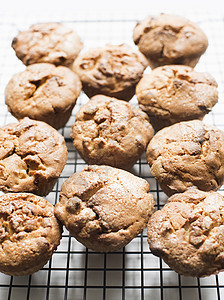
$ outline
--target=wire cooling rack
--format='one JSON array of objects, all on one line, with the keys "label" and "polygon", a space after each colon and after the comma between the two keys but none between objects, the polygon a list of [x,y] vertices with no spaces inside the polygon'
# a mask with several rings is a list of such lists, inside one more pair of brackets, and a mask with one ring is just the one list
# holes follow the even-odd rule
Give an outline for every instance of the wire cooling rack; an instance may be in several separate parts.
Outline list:
[{"label": "wire cooling rack", "polygon": [[[148,248],[146,231],[137,237],[121,251],[105,254],[94,252],[85,248],[64,230],[63,237],[60,245],[50,261],[38,272],[31,276],[11,277],[0,273],[0,299],[23,300],[58,299],[109,300],[131,300],[136,299],[171,300],[217,300],[224,299],[224,273],[200,279],[180,276],[169,268],[162,260],[152,255]],[[7,83],[14,73],[24,70],[24,66],[16,57],[10,46],[12,39],[19,30],[23,30],[33,23],[40,21],[60,21],[75,29],[83,39],[86,49],[110,43],[115,44],[126,43],[134,47],[132,40],[132,32],[137,20],[136,18],[106,18],[102,15],[100,19],[89,18],[40,19],[27,16],[19,18],[1,18],[0,25],[0,126],[16,121],[8,112],[4,102],[4,90]],[[195,15],[190,17],[193,21],[197,21],[209,38],[209,47],[206,53],[201,59],[196,69],[209,72],[215,77],[219,85],[219,102],[205,119],[205,122],[215,125],[219,128],[224,130],[224,108],[223,104],[224,88],[224,57],[223,53],[224,29],[224,19]],[[65,168],[52,192],[46,198],[54,205],[58,200],[60,188],[65,179],[75,172],[83,170],[86,165],[76,152],[70,138],[70,130],[75,118],[76,111],[87,101],[87,97],[82,93],[78,100],[72,116],[67,125],[61,132],[65,138],[68,149],[68,159]],[[131,172],[149,181],[156,203],[156,209],[160,209],[167,199],[152,176],[144,154],[141,159],[136,163]],[[137,104],[135,97],[130,102]]]}]

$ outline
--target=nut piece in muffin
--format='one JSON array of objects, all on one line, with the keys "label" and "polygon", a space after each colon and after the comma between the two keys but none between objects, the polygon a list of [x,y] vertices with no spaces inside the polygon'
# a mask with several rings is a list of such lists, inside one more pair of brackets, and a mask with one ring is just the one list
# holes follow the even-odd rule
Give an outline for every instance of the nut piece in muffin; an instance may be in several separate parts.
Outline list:
[{"label": "nut piece in muffin", "polygon": [[43,198],[29,193],[9,193],[0,196],[0,246],[0,272],[14,276],[30,275],[43,267],[51,257],[53,253],[56,249],[60,242],[62,230],[61,226],[54,215],[54,209],[53,205]]},{"label": "nut piece in muffin", "polygon": [[140,108],[148,114],[150,118],[150,121],[156,131],[162,128],[181,121],[186,121],[196,119],[203,119],[204,116],[211,111],[213,106],[218,102],[218,95],[217,84],[214,78],[209,73],[196,72],[191,67],[178,65],[171,65],[156,68],[149,74],[144,75],[136,87],[136,93]]},{"label": "nut piece in muffin", "polygon": [[40,62],[51,63],[57,65],[71,66],[74,61],[83,47],[83,44],[80,38],[75,31],[60,23],[39,23],[33,25],[27,30],[19,32],[17,36],[13,39],[12,43],[12,47],[15,51],[17,57],[26,65],[30,65],[36,63],[42,63]]},{"label": "nut piece in muffin", "polygon": [[66,163],[67,155],[67,148],[63,136],[57,131],[49,125],[43,122],[32,120],[28,118],[24,118],[18,123],[12,123],[0,128],[0,190],[4,192],[29,192],[40,195],[47,195],[51,191],[62,171]]},{"label": "nut piece in muffin", "polygon": [[153,211],[154,205],[153,195],[149,193],[150,187],[147,181],[132,174],[126,171],[107,166],[89,166],[82,171],[74,174],[62,184],[59,200],[55,207],[55,215],[65,226],[74,237],[85,246],[95,251],[104,252],[115,251],[120,249],[126,245],[141,232],[147,225],[148,220]]},{"label": "nut piece in muffin", "polygon": [[83,90],[87,95],[89,97],[99,94],[104,94],[104,95],[128,101],[135,95],[135,86],[141,78],[144,71],[147,65],[147,61],[141,53],[134,50],[129,46],[124,44],[120,45],[111,45],[109,44],[103,47],[91,49],[82,54],[80,54],[74,63],[73,69],[79,76],[82,82]]},{"label": "nut piece in muffin", "polygon": [[214,190],[218,190],[223,183],[224,179],[224,132],[215,127],[210,125],[205,125],[201,120],[191,120],[193,121],[180,122],[165,128],[156,133],[149,144],[147,150],[147,160],[151,168],[152,175],[156,178],[162,189],[167,195],[183,192],[190,187],[195,186],[204,191]]},{"label": "nut piece in muffin", "polygon": [[183,193],[173,195],[162,209],[155,212],[150,219],[148,225],[148,240],[150,248],[153,254],[160,257],[174,270],[180,274],[187,276],[199,277],[206,276],[216,273],[224,269],[224,197],[215,191],[205,192],[193,188]]},{"label": "nut piece in muffin", "polygon": [[25,71],[15,74],[11,79],[5,89],[5,102],[13,116],[19,119],[26,117],[37,120],[43,121],[57,129],[64,127],[71,115],[74,106],[81,90],[81,83],[77,75],[69,69],[67,67],[61,66],[56,67],[55,65],[46,63],[41,63],[28,66]]},{"label": "nut piece in muffin", "polygon": [[74,145],[82,158],[89,164],[103,164],[125,169],[130,169],[136,162],[140,158],[153,134],[153,130],[147,115],[139,109],[124,101],[101,95],[96,95],[81,108],[76,115],[76,120],[71,129],[71,135]]},{"label": "nut piece in muffin", "polygon": [[145,55],[151,68],[155,68],[159,66],[173,64],[179,64],[188,65],[194,68],[201,56],[206,50],[208,46],[208,41],[206,36],[202,30],[200,29],[198,25],[182,17],[174,15],[165,14],[161,14],[154,17],[149,17],[139,22],[134,28],[133,37],[134,42],[138,47],[141,52]]}]

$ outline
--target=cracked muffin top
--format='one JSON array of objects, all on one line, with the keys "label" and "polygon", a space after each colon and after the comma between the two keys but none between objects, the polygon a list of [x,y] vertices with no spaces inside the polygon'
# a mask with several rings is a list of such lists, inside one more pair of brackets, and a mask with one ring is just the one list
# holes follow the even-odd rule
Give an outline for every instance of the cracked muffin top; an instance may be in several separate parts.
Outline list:
[{"label": "cracked muffin top", "polygon": [[76,120],[71,129],[71,135],[74,145],[83,159],[89,164],[103,164],[125,169],[130,169],[136,162],[140,158],[153,134],[153,130],[147,115],[139,109],[124,101],[101,95],[97,95],[90,99],[90,101],[83,105],[76,115]]},{"label": "cracked muffin top", "polygon": [[54,215],[54,209],[53,205],[43,198],[29,193],[9,193],[0,196],[0,271],[9,275],[19,275],[19,276],[32,274],[42,268],[52,256],[54,250],[56,249],[60,242],[62,229]]},{"label": "cracked muffin top", "polygon": [[52,189],[63,169],[67,158],[67,148],[63,136],[50,126],[44,122],[32,120],[28,118],[24,118],[18,123],[12,123],[0,128],[0,190],[4,192],[31,192],[40,195],[47,195]]},{"label": "cracked muffin top", "polygon": [[145,74],[136,87],[136,93],[140,108],[149,115],[151,123],[156,131],[162,128],[181,121],[186,121],[196,119],[203,119],[204,116],[211,111],[213,106],[218,102],[218,96],[217,83],[213,77],[208,73],[196,72],[191,67],[178,65],[172,65],[155,68],[150,74]]},{"label": "cracked muffin top", "polygon": [[111,45],[109,44],[103,47],[95,48],[89,50],[82,54],[80,54],[74,63],[73,69],[79,76],[82,82],[83,90],[89,98],[97,94],[102,94],[124,100],[130,100],[134,95],[136,85],[140,79],[147,65],[147,61],[141,53],[134,50],[129,46],[124,44],[120,45]]},{"label": "cracked muffin top", "polygon": [[123,170],[107,166],[89,166],[82,171],[74,174],[62,184],[59,200],[55,207],[55,215],[65,226],[77,240],[87,247],[96,251],[104,252],[115,251],[122,248],[141,232],[146,227],[149,217],[153,213],[154,203],[153,195],[149,194],[150,187],[147,181]]},{"label": "cracked muffin top", "polygon": [[64,127],[68,120],[72,112],[72,110],[81,91],[81,83],[77,75],[68,68],[61,66],[56,67],[55,65],[46,63],[40,63],[38,64],[34,64],[29,66],[23,71],[14,75],[6,86],[5,93],[5,102],[13,116],[20,120],[25,117],[29,117],[32,119],[43,121],[57,129]]},{"label": "cracked muffin top", "polygon": [[222,186],[224,179],[224,133],[216,127],[209,125],[205,125],[201,120],[191,120],[193,121],[181,122],[162,129],[153,137],[147,148],[147,160],[151,168],[152,175],[156,178],[162,189],[168,196],[179,192],[183,192],[190,187],[195,186],[204,191],[217,190]]},{"label": "cracked muffin top", "polygon": [[12,43],[12,47],[15,51],[16,55],[25,65],[29,65],[42,62],[55,64],[56,65],[60,65],[71,66],[71,65],[83,47],[83,44],[80,38],[75,31],[71,29],[60,23],[39,23],[33,25],[27,30],[19,32],[17,36],[13,39]]},{"label": "cracked muffin top", "polygon": [[155,68],[159,66],[173,64],[180,64],[187,65],[194,67],[197,63],[200,57],[206,50],[208,46],[208,41],[206,36],[202,30],[200,29],[198,25],[182,17],[174,15],[165,14],[161,14],[154,17],[149,17],[137,23],[133,32],[133,38],[134,42],[142,53],[147,57],[151,68]]},{"label": "cracked muffin top", "polygon": [[221,194],[212,191],[208,192],[200,191],[196,189],[190,189],[182,194],[176,194],[169,198],[167,204],[160,210],[155,212],[150,219],[148,225],[148,243],[153,254],[160,257],[174,270],[180,274],[187,276],[199,277],[206,276],[216,273],[224,269],[224,198]]}]

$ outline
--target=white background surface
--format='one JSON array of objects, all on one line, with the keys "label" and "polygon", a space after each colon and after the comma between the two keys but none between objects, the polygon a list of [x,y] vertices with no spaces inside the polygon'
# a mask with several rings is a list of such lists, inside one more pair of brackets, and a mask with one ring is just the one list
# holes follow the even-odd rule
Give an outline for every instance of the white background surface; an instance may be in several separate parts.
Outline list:
[{"label": "white background surface", "polygon": [[110,1],[106,0],[59,0],[38,0],[34,1],[24,0],[1,0],[1,10],[9,15],[15,12],[24,14],[27,13],[34,14],[41,13],[45,14],[50,12],[54,13],[58,11],[72,14],[72,11],[83,13],[94,14],[95,11],[108,12],[119,15],[120,13],[135,12],[144,11],[148,14],[159,12],[183,13],[193,11],[204,12],[208,12],[211,14],[220,14],[224,13],[224,2],[220,0],[166,0],[168,1],[162,0],[114,0]]}]

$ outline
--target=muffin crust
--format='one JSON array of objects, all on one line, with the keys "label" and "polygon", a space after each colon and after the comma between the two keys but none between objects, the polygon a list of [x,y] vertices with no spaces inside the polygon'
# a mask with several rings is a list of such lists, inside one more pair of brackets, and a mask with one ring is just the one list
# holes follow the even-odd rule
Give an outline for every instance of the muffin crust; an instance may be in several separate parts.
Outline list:
[{"label": "muffin crust", "polygon": [[120,45],[112,45],[108,44],[107,46],[91,49],[79,55],[79,56],[74,63],[73,69],[79,76],[82,82],[83,90],[87,95],[89,97],[99,94],[103,94],[107,96],[114,97],[123,100],[130,100],[133,96],[135,92],[135,87],[142,75],[147,65],[147,61],[141,53],[133,50],[129,46],[124,44]]},{"label": "muffin crust", "polygon": [[73,62],[83,47],[83,44],[80,38],[75,31],[67,27],[63,24],[59,23],[40,23],[32,25],[29,29],[19,32],[17,36],[13,39],[12,43],[12,47],[15,51],[17,57],[26,65],[31,65],[31,64],[44,62],[45,63],[51,63],[57,65],[71,66]]},{"label": "muffin crust", "polygon": [[138,84],[136,89],[136,93],[139,103],[140,108],[148,114],[151,122],[155,130],[159,130],[174,123],[196,119],[203,119],[204,116],[211,111],[213,106],[217,103],[218,97],[217,84],[215,80],[210,74],[194,71],[191,67],[178,65],[172,65],[155,68],[150,74],[145,74]]},{"label": "muffin crust", "polygon": [[50,126],[44,122],[32,120],[28,118],[24,118],[18,123],[12,123],[0,128],[0,190],[4,192],[29,192],[40,195],[46,195],[51,191],[62,171],[65,165],[67,157],[67,148],[63,136]]},{"label": "muffin crust", "polygon": [[14,276],[15,275],[29,275],[37,271],[43,267],[51,257],[53,253],[56,249],[60,242],[62,230],[61,226],[58,222],[54,215],[54,209],[53,205],[43,198],[29,193],[10,193],[0,196],[0,271],[6,274]]},{"label": "muffin crust", "polygon": [[188,66],[194,67],[197,63],[201,56],[206,50],[208,46],[208,41],[206,36],[202,30],[200,29],[198,25],[182,17],[174,15],[164,14],[153,17],[149,17],[137,23],[133,32],[133,38],[134,42],[142,53],[146,56],[152,69],[162,65],[177,64],[190,65]]},{"label": "muffin crust", "polygon": [[59,200],[55,207],[55,213],[57,217],[77,240],[87,247],[93,250],[103,252],[115,251],[122,248],[141,232],[146,227],[149,217],[152,213],[154,205],[153,195],[149,194],[150,187],[146,180],[133,175],[125,171],[106,166],[89,166],[82,171],[74,174],[62,184]]},{"label": "muffin crust", "polygon": [[19,119],[26,117],[37,120],[43,121],[57,129],[64,127],[71,115],[74,106],[81,90],[81,83],[77,75],[68,68],[61,66],[55,67],[53,64],[43,63],[35,64],[29,66],[23,71],[14,75],[6,86],[5,93],[5,102],[13,116]]},{"label": "muffin crust", "polygon": [[177,123],[161,130],[153,137],[147,148],[147,160],[151,168],[152,175],[156,178],[162,189],[167,195],[183,192],[190,187],[195,186],[204,191],[214,190],[218,190],[224,182],[224,133],[215,127],[210,125],[205,125],[201,120],[193,120],[191,121]]},{"label": "muffin crust", "polygon": [[119,100],[101,95],[93,96],[90,101],[83,105],[76,115],[76,120],[71,129],[71,135],[74,145],[83,159],[89,164],[103,164],[125,169],[130,169],[136,162],[140,158],[153,134],[153,129],[146,114],[137,108],[124,101]]},{"label": "muffin crust", "polygon": [[224,199],[222,195],[216,192],[204,192],[197,189],[190,189],[184,193],[176,194],[170,197],[166,205],[160,210],[155,212],[150,219],[148,225],[148,241],[152,253],[163,258],[166,263],[174,270],[180,274],[187,276],[200,277],[215,274],[224,269],[224,240],[223,236],[224,230]]}]

